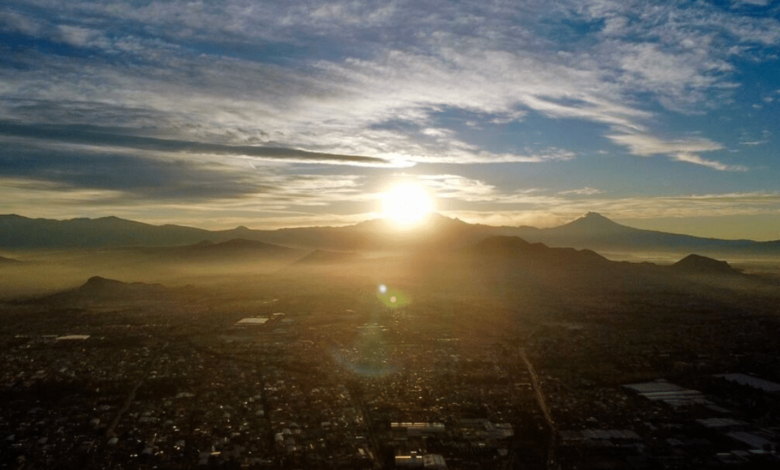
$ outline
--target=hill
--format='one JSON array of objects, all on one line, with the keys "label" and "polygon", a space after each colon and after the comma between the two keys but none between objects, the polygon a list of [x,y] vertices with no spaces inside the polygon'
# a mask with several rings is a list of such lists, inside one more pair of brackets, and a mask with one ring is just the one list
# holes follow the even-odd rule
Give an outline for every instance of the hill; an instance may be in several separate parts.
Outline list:
[{"label": "hill", "polygon": [[190,287],[178,288],[170,288],[162,285],[137,282],[128,283],[99,276],[93,276],[79,287],[58,292],[53,294],[22,301],[25,304],[40,304],[60,306],[83,303],[102,302],[151,302],[177,298],[190,294]]},{"label": "hill", "polygon": [[85,296],[108,297],[117,298],[147,294],[157,294],[164,293],[167,289],[159,284],[149,284],[137,282],[133,283],[127,283],[116,280],[104,278],[99,276],[93,276],[82,285],[72,292],[78,295]]},{"label": "hill", "polygon": [[740,274],[740,272],[732,267],[725,261],[721,261],[695,254],[691,254],[670,266],[674,270],[682,273],[695,274],[703,274],[707,275],[716,274],[725,274],[729,275]]}]

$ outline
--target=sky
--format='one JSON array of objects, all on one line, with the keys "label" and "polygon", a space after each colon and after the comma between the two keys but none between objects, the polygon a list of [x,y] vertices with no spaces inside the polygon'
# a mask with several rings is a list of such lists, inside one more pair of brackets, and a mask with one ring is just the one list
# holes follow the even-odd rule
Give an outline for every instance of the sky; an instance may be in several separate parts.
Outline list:
[{"label": "sky", "polygon": [[0,14],[0,213],[60,219],[114,215],[155,224],[171,223],[209,228],[345,225],[380,216],[381,194],[398,183],[421,184],[434,196],[438,212],[476,224],[554,226],[593,211],[631,226],[722,238],[780,239],[780,2],[771,0],[693,1],[572,0],[444,1],[166,1],[4,0]]}]

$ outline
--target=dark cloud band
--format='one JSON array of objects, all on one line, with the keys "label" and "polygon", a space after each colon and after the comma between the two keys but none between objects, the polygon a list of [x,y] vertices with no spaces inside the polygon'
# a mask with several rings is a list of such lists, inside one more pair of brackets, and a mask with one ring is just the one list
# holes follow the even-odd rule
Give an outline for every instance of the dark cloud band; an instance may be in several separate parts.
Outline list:
[{"label": "dark cloud band", "polygon": [[300,162],[375,165],[386,165],[392,163],[388,160],[375,157],[314,152],[291,148],[280,147],[228,145],[130,135],[123,133],[122,129],[83,125],[26,124],[8,120],[0,122],[0,135],[58,142],[70,144],[126,148],[140,150],[179,153],[193,153],[240,156],[280,160],[291,160]]}]

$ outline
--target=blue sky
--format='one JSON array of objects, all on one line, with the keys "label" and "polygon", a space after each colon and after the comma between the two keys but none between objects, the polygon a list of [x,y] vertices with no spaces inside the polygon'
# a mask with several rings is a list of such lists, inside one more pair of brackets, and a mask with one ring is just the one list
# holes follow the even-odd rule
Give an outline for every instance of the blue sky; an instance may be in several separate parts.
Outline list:
[{"label": "blue sky", "polygon": [[176,223],[218,228],[245,225],[256,228],[310,225],[343,225],[378,216],[380,193],[397,181],[415,181],[430,188],[442,213],[476,223],[553,226],[592,210],[633,226],[731,238],[780,239],[780,3],[773,1],[633,1],[627,0],[517,1],[330,1],[121,2],[6,0],[0,12],[0,212],[54,218],[115,215],[155,223]]}]

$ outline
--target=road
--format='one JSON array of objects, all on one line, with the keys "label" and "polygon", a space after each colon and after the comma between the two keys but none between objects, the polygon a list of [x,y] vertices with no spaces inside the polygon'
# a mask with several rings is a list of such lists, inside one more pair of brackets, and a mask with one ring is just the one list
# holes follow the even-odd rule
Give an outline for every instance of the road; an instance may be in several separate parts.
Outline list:
[{"label": "road", "polygon": [[162,355],[165,349],[168,347],[169,343],[166,342],[149,361],[141,377],[131,390],[126,399],[122,407],[118,410],[117,414],[109,426],[106,431],[106,437],[115,437],[115,429],[125,412],[127,412],[135,399],[138,390],[154,368],[155,364]]},{"label": "road", "polygon": [[359,410],[362,415],[364,423],[367,429],[368,438],[371,445],[371,450],[374,455],[374,469],[380,470],[385,468],[384,462],[380,453],[381,449],[379,442],[373,430],[373,427],[370,415],[367,407],[363,399],[362,392],[357,384],[353,383],[347,385],[352,400],[357,403]]},{"label": "road", "polygon": [[540,381],[532,363],[528,358],[524,348],[518,348],[518,351],[528,370],[530,377],[532,386],[539,406],[549,427],[550,433],[550,442],[548,450],[546,466],[548,470],[556,470],[560,469],[555,452],[557,448],[557,430],[553,419],[550,413],[543,393],[540,385]]}]

